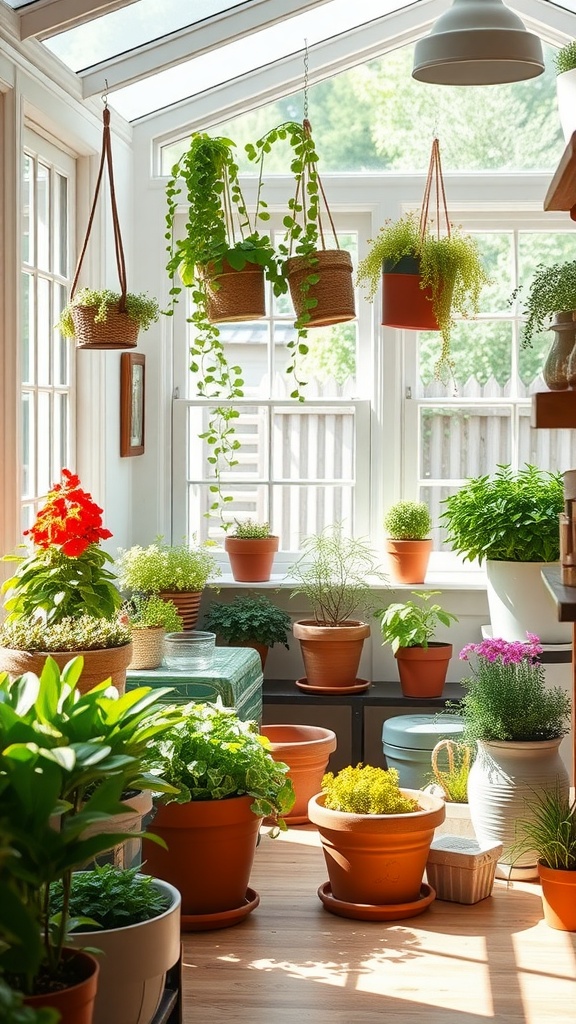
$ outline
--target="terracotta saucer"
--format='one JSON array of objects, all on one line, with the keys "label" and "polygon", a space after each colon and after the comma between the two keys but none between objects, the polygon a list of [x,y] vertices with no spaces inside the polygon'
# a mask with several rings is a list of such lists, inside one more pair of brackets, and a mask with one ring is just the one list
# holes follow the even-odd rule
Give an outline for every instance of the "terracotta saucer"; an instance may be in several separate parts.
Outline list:
[{"label": "terracotta saucer", "polygon": [[191,915],[181,915],[181,930],[185,932],[190,931],[199,931],[221,929],[237,924],[252,912],[258,905],[260,901],[260,895],[254,890],[248,887],[244,903],[240,907],[211,914]]},{"label": "terracotta saucer", "polygon": [[353,685],[344,687],[315,686],[307,684],[305,677],[295,681],[296,686],[305,692],[320,694],[335,695],[344,695],[362,692],[366,690],[372,685],[371,681],[365,680],[357,679]]},{"label": "terracotta saucer", "polygon": [[358,920],[375,921],[392,921],[416,916],[426,910],[436,897],[436,892],[430,885],[423,883],[421,887],[419,897],[416,901],[409,903],[386,905],[356,904],[338,900],[333,896],[329,880],[318,888],[318,896],[327,910],[337,915]]}]

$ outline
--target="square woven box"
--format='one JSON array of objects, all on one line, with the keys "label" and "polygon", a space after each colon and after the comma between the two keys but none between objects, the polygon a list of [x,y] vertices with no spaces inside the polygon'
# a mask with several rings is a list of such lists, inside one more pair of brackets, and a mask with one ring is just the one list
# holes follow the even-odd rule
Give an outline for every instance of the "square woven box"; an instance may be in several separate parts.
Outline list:
[{"label": "square woven box", "polygon": [[482,842],[462,836],[444,835],[432,841],[426,868],[428,882],[436,892],[437,899],[465,904],[474,904],[490,896],[494,881],[497,861],[502,852],[503,846],[499,843]]}]

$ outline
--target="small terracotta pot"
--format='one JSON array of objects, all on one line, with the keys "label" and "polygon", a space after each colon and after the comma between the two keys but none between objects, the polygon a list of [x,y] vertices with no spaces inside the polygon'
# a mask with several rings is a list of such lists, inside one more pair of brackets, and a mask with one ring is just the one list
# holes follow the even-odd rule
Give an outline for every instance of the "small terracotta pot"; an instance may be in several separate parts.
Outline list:
[{"label": "small terracotta pot", "polygon": [[121,646],[97,650],[53,652],[29,652],[6,648],[0,648],[0,671],[5,671],[14,677],[19,677],[25,672],[32,672],[40,676],[46,660],[50,656],[62,670],[68,662],[80,655],[84,658],[84,665],[77,689],[83,694],[108,678],[121,694],[125,692],[126,672],[133,653],[132,643]]},{"label": "small terracotta pot", "polygon": [[24,1004],[37,1010],[50,1007],[59,1011],[60,1015],[60,1024],[92,1024],[97,985],[100,966],[98,960],[90,954],[74,949],[65,949],[62,955],[67,959],[74,958],[78,968],[79,981],[70,987],[55,991],[24,997]]},{"label": "small terracotta pot", "polygon": [[332,895],[338,900],[353,904],[386,906],[396,904],[413,903],[419,896],[426,864],[435,828],[443,822],[445,815],[445,805],[443,799],[418,790],[402,789],[402,793],[417,800],[421,810],[404,814],[375,815],[353,814],[328,809],[324,806],[325,794],[319,793],[310,800],[308,809],[310,820],[318,827],[330,881]]},{"label": "small terracotta pot", "polygon": [[417,646],[398,649],[394,655],[397,661],[402,692],[405,697],[441,697],[443,692],[449,664],[453,651],[453,646],[449,644],[431,642],[427,648]]},{"label": "small terracotta pot", "polygon": [[339,626],[318,626],[314,620],[301,620],[293,624],[293,636],[299,640],[306,674],[307,684],[317,687],[348,687],[354,684],[357,678],[358,668],[365,639],[370,636],[370,625],[351,619]]},{"label": "small terracotta pot", "polygon": [[576,870],[551,869],[538,861],[538,872],[542,888],[542,897],[544,916],[547,925],[554,929],[572,932],[576,932]]},{"label": "small terracotta pot", "polygon": [[308,801],[320,790],[323,777],[326,771],[330,755],[337,747],[337,736],[332,730],[310,725],[276,724],[278,725],[263,725],[260,732],[270,740],[272,747],[271,752],[275,760],[288,764],[290,769],[288,776],[292,782],[296,797],[294,806],[285,819],[289,825],[300,825],[308,822]]},{"label": "small terracotta pot", "polygon": [[275,555],[279,546],[279,536],[271,536],[263,538],[247,538],[225,537],[224,546],[229,558],[233,577],[238,582],[264,582],[270,579]]},{"label": "small terracotta pot", "polygon": [[405,584],[417,584],[424,583],[433,543],[431,538],[420,540],[400,540],[389,538],[386,541],[386,548],[391,577],[394,582]]},{"label": "small terracotta pot", "polygon": [[176,606],[177,610],[183,621],[182,629],[186,631],[195,629],[197,624],[201,599],[202,595],[202,591],[161,591],[158,596],[166,601],[170,601]]}]

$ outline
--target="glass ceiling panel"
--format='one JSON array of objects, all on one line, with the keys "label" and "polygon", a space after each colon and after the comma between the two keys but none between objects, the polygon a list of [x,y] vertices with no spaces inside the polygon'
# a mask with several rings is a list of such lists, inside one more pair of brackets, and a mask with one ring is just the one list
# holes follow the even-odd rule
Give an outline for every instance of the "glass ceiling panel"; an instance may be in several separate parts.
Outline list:
[{"label": "glass ceiling panel", "polygon": [[149,42],[157,40],[170,33],[202,21],[222,12],[249,5],[252,0],[194,0],[194,4],[184,3],[180,0],[139,0],[129,6],[100,16],[89,22],[44,40],[44,44],[72,70],[78,72]]},{"label": "glass ceiling panel", "polygon": [[376,15],[374,0],[331,0],[331,2],[251,35],[249,39],[241,39],[220,48],[215,52],[205,54],[111,93],[109,102],[126,120],[133,120],[195,95],[303,49],[306,42],[309,47],[370,21],[408,6],[398,0],[380,0]]}]

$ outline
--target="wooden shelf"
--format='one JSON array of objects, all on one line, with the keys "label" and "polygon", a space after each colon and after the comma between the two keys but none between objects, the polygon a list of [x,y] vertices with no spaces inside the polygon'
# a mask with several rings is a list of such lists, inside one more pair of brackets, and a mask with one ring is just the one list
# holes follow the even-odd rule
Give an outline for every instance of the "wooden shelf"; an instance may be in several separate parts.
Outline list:
[{"label": "wooden shelf", "polygon": [[544,204],[544,211],[570,211],[572,218],[576,220],[576,132],[574,132],[568,143],[546,194]]},{"label": "wooden shelf", "polygon": [[567,428],[572,429],[576,428],[576,391],[572,390],[562,391],[543,391],[532,395],[532,404],[531,425],[535,428],[562,429]]}]

